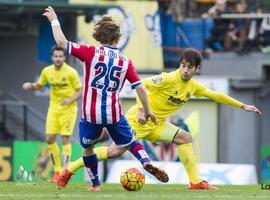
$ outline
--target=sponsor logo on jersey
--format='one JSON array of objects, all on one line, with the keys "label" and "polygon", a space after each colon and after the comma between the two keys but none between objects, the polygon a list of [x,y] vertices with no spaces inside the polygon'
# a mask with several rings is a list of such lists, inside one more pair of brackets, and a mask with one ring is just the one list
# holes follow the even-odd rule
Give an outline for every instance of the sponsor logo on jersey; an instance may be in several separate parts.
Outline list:
[{"label": "sponsor logo on jersey", "polygon": [[80,45],[76,43],[72,43],[72,46],[77,49],[81,48],[80,47]]},{"label": "sponsor logo on jersey", "polygon": [[162,81],[162,77],[158,76],[152,78],[152,82],[156,85],[160,83]]},{"label": "sponsor logo on jersey", "polygon": [[186,101],[179,98],[176,98],[172,96],[171,95],[168,99],[168,104],[174,104],[178,105],[186,103]]},{"label": "sponsor logo on jersey", "polygon": [[59,88],[63,87],[67,87],[69,85],[66,83],[50,83],[50,86],[55,87],[59,87]]}]

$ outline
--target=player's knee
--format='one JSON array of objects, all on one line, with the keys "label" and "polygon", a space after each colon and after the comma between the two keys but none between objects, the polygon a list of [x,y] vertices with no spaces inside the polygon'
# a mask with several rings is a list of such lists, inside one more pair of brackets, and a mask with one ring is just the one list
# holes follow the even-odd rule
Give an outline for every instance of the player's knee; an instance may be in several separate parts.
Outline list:
[{"label": "player's knee", "polygon": [[94,153],[93,146],[94,145],[91,145],[85,148],[83,147],[84,148],[83,151],[83,156],[89,156],[93,154]]},{"label": "player's knee", "polygon": [[180,135],[182,143],[182,144],[191,143],[192,141],[192,139],[190,133],[183,130],[182,130]]},{"label": "player's knee", "polygon": [[116,148],[112,149],[110,147],[107,152],[108,152],[108,158],[113,158],[121,156],[125,151],[127,149],[123,148]]},{"label": "player's knee", "polygon": [[62,143],[65,145],[70,143],[70,137],[68,136],[62,136]]},{"label": "player's knee", "polygon": [[191,133],[186,133],[186,143],[191,143],[192,142],[192,138],[190,134]]},{"label": "player's knee", "polygon": [[56,142],[56,136],[52,135],[47,135],[46,140],[48,144],[52,144]]},{"label": "player's knee", "polygon": [[189,132],[187,132],[183,130],[179,130],[176,135],[173,141],[175,144],[179,145],[183,144],[190,143],[192,142],[192,138]]}]

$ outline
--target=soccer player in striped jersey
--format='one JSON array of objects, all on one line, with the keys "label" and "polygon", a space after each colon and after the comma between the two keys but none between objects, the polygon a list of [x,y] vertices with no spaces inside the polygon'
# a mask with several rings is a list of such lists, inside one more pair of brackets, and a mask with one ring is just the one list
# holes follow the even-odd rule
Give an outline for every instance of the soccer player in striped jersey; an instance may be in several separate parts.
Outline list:
[{"label": "soccer player in striped jersey", "polygon": [[150,118],[153,123],[157,122],[155,116],[151,113],[146,92],[133,65],[132,61],[122,54],[117,47],[117,45],[121,36],[120,31],[120,27],[109,17],[104,16],[95,26],[93,36],[102,45],[98,47],[82,45],[67,41],[62,31],[56,15],[52,7],[47,7],[43,15],[46,16],[51,23],[53,35],[58,46],[67,49],[68,53],[78,58],[84,62],[84,80],[82,110],[82,114],[80,124],[80,143],[83,148],[83,155],[80,163],[68,166],[59,177],[57,184],[60,187],[64,187],[76,169],[83,164],[86,168],[94,186],[89,187],[88,191],[101,191],[101,188],[97,172],[98,160],[96,154],[93,150],[93,146],[97,141],[103,128],[107,128],[109,133],[117,147],[123,151],[128,150],[140,161],[144,168],[162,182],[168,182],[168,176],[165,171],[152,165],[149,158],[142,145],[138,142],[135,139],[130,126],[122,113],[119,94],[126,79],[130,82],[132,86],[136,91],[139,97],[143,107],[146,121]]}]

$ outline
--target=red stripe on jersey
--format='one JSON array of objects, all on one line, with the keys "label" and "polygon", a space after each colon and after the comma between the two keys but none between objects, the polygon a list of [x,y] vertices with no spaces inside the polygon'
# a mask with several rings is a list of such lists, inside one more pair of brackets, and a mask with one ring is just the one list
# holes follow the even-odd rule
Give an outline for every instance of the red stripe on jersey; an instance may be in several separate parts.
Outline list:
[{"label": "red stripe on jersey", "polygon": [[112,95],[112,107],[111,105],[112,109],[112,123],[116,123],[117,122],[116,117],[116,92],[113,92]]},{"label": "red stripe on jersey", "polygon": [[94,88],[92,88],[91,105],[90,111],[91,121],[92,123],[96,123],[96,106],[97,90]]},{"label": "red stripe on jersey", "polygon": [[118,94],[118,98],[119,110],[119,118],[121,118],[122,114],[122,112],[121,107],[122,109],[121,102]]},{"label": "red stripe on jersey", "polygon": [[[71,51],[73,52],[73,56],[74,55],[82,60],[86,60],[84,68],[84,88],[82,100],[82,114],[84,119],[87,120],[86,108],[87,100],[89,85],[89,81],[91,70],[91,64],[94,56],[95,48],[94,46],[89,47],[89,48],[84,45],[80,46],[79,45],[80,49],[79,50],[73,46],[72,45]],[[84,59],[81,58],[85,57],[84,58]],[[70,44],[71,46],[71,43]],[[84,57],[81,57],[82,56]]]},{"label": "red stripe on jersey", "polygon": [[100,47],[100,54],[99,61],[103,62],[105,57],[104,55],[105,51],[104,53],[104,47]]},{"label": "red stripe on jersey", "polygon": [[83,96],[83,116],[85,120],[87,120],[86,109],[86,105],[87,95],[89,87],[89,83],[90,71],[90,66],[91,66],[89,62],[86,62],[85,67],[85,77]]},{"label": "red stripe on jersey", "polygon": [[123,59],[120,58],[119,61],[118,66],[121,67],[123,66],[123,61],[124,63]]},{"label": "red stripe on jersey", "polygon": [[[119,117],[123,116],[122,115],[121,106],[122,108],[121,104],[120,99],[118,94],[118,99],[119,113]],[[120,59],[118,65],[121,67],[123,67],[124,61],[123,59],[124,58]],[[125,80],[125,78],[123,82],[124,84]],[[122,89],[122,85],[121,87],[120,91]]]}]

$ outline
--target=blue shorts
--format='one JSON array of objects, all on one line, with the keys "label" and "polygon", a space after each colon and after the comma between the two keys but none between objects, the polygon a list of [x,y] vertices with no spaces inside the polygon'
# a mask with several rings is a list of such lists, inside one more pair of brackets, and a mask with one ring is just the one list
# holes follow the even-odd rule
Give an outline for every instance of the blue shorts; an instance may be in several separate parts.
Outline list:
[{"label": "blue shorts", "polygon": [[86,149],[91,145],[95,144],[98,140],[101,134],[103,128],[106,128],[108,131],[115,144],[121,146],[127,146],[133,142],[134,140],[134,135],[131,128],[126,119],[123,115],[118,122],[114,124],[94,124],[83,119],[80,120],[79,129],[80,129],[79,133],[81,146]]}]

